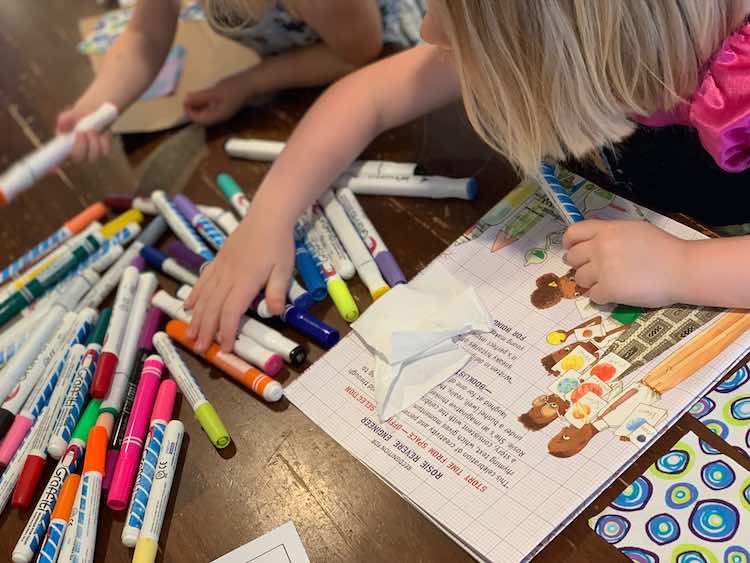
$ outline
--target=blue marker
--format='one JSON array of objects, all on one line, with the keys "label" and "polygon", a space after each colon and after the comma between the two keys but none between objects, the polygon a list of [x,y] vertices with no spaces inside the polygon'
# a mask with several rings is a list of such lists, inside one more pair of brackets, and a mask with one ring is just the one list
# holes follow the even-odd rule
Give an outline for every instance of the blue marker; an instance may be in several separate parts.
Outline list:
[{"label": "blue marker", "polygon": [[328,293],[325,281],[315,260],[304,241],[305,234],[295,228],[295,260],[297,269],[303,281],[304,285],[315,301],[322,301],[327,297]]},{"label": "blue marker", "polygon": [[543,178],[542,189],[562,218],[569,225],[582,221],[584,217],[566,190],[560,183],[555,171],[555,166],[547,162],[542,162],[540,169]]},{"label": "blue marker", "polygon": [[287,304],[284,311],[279,318],[283,321],[303,335],[313,340],[326,349],[333,347],[339,341],[340,337],[339,331],[316,318],[310,313],[292,305]]}]

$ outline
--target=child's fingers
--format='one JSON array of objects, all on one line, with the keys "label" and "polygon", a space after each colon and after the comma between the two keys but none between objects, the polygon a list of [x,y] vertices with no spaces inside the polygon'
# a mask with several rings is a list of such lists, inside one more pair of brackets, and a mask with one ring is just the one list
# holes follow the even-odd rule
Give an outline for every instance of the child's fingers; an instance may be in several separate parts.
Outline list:
[{"label": "child's fingers", "polygon": [[575,279],[577,285],[584,288],[591,288],[598,282],[596,272],[592,264],[589,263],[576,270]]},{"label": "child's fingers", "polygon": [[72,131],[77,121],[77,117],[72,110],[66,110],[59,114],[56,124],[56,131],[59,133],[66,133]]},{"label": "child's fingers", "polygon": [[84,132],[88,149],[88,160],[90,163],[95,161],[99,158],[100,154],[100,147],[98,137],[98,133],[92,130]]},{"label": "child's fingers", "polygon": [[111,152],[112,140],[111,136],[108,132],[100,135],[100,150],[102,155],[107,155]]},{"label": "child's fingers", "polygon": [[613,301],[606,289],[602,284],[596,283],[591,287],[587,293],[588,297],[595,303],[603,305],[609,303]]},{"label": "child's fingers", "polygon": [[72,159],[76,162],[81,162],[85,158],[87,151],[85,135],[80,132],[75,135],[75,139],[73,148],[71,154]]},{"label": "child's fingers", "polygon": [[191,339],[197,340],[201,327],[203,312],[207,302],[207,298],[215,289],[216,282],[212,272],[206,272],[199,280],[200,287],[196,286],[191,293],[189,298],[193,298],[189,308],[186,301],[184,306],[187,311],[192,309],[191,320],[188,329],[188,334]]},{"label": "child's fingers", "polygon": [[191,291],[184,303],[184,308],[188,310],[192,309],[200,298],[203,287],[213,275],[213,269],[214,263],[210,262],[203,270],[203,271],[199,277],[197,282]]},{"label": "child's fingers", "polygon": [[206,293],[204,298],[196,305],[196,313],[199,313],[199,327],[197,341],[197,347],[200,352],[205,351],[215,339],[219,326],[220,318],[223,308],[223,304],[227,296],[231,289],[231,286],[226,286],[222,283],[218,283],[213,291]]},{"label": "child's fingers", "polygon": [[602,222],[598,220],[586,220],[572,225],[568,227],[563,237],[563,245],[566,250],[579,243],[592,239],[597,233]]},{"label": "child's fingers", "polygon": [[256,295],[260,289],[260,285],[258,284],[240,290],[235,286],[224,301],[219,322],[219,340],[222,350],[226,352],[231,352],[233,348],[241,318],[247,309],[249,304]]},{"label": "child's fingers", "polygon": [[272,271],[266,286],[265,295],[266,302],[271,313],[278,315],[282,313],[286,302],[286,298],[292,273],[292,266],[285,263],[283,264],[276,264]]},{"label": "child's fingers", "polygon": [[592,244],[591,241],[585,241],[574,245],[568,249],[563,258],[563,262],[572,268],[576,269],[588,263],[591,259]]}]

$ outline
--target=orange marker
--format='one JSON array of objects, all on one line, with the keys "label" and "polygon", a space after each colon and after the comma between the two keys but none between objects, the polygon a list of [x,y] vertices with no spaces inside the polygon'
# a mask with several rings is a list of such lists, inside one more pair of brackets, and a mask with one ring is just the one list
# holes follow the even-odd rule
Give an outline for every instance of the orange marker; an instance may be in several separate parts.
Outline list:
[{"label": "orange marker", "polygon": [[172,320],[167,324],[166,331],[169,336],[188,349],[204,358],[215,367],[265,400],[271,402],[279,401],[283,395],[283,389],[280,383],[233,354],[223,352],[218,344],[212,344],[205,353],[198,352],[195,347],[195,340],[189,338],[187,334],[187,325],[184,321]]},{"label": "orange marker", "polygon": [[39,561],[56,561],[57,557],[66,529],[68,522],[78,490],[81,476],[77,474],[70,474],[66,479],[57,500],[51,519],[44,542],[40,550]]},{"label": "orange marker", "polygon": [[84,562],[93,562],[101,494],[101,488],[105,466],[108,438],[106,429],[101,426],[94,426],[89,433],[81,482],[74,504],[75,517],[71,519],[72,525],[65,536],[61,550],[59,561],[65,561],[72,560]]}]

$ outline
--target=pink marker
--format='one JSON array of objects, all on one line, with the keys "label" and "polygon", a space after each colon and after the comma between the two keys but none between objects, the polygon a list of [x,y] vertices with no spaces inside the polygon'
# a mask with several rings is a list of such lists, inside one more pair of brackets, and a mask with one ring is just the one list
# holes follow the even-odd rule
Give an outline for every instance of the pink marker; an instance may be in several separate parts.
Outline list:
[{"label": "pink marker", "polygon": [[144,363],[127,429],[114,472],[107,500],[107,506],[114,510],[123,510],[127,507],[140,460],[144,441],[149,425],[149,421],[156,397],[164,365],[159,355],[152,355]]}]

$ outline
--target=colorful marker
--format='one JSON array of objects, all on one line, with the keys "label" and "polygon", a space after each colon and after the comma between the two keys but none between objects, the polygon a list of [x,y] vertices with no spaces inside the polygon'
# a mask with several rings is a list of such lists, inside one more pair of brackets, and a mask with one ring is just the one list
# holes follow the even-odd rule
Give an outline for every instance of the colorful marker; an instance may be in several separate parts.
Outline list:
[{"label": "colorful marker", "polygon": [[161,312],[158,308],[151,306],[147,310],[139,338],[137,356],[128,378],[128,386],[119,417],[111,435],[110,447],[108,451],[105,478],[103,484],[103,489],[108,491],[127,429],[145,361],[153,352],[153,336],[158,330],[161,323]]},{"label": "colorful marker", "polygon": [[[281,355],[285,361],[294,366],[302,365],[307,357],[307,352],[302,346],[275,330],[254,319],[247,317],[241,317],[239,332],[266,348]],[[181,299],[191,291],[188,286],[182,286],[178,291],[179,300],[167,295],[162,310],[172,318],[186,322],[190,322],[190,314],[185,311]]]},{"label": "colorful marker", "polygon": [[27,563],[31,561],[47,528],[51,512],[56,505],[63,483],[69,476],[77,471],[83,459],[89,432],[94,425],[98,412],[100,400],[93,400],[88,404],[75,428],[69,445],[54,470],[35,507],[19,540],[13,553],[14,561],[18,560]]},{"label": "colorful marker", "polygon": [[310,292],[299,284],[293,276],[290,280],[288,292],[288,297],[290,301],[294,306],[304,310],[310,309],[314,303],[314,299]]},{"label": "colorful marker", "polygon": [[336,192],[336,198],[344,209],[349,219],[388,283],[392,287],[401,283],[406,283],[406,279],[394,257],[365,213],[352,191],[348,188],[342,188]]},{"label": "colorful marker", "polygon": [[327,297],[328,293],[326,287],[326,283],[315,260],[306,244],[307,233],[295,228],[295,263],[305,286],[309,291],[315,301],[322,301]]},{"label": "colorful marker", "polygon": [[107,506],[115,511],[123,510],[127,507],[141,456],[143,443],[148,429],[150,415],[153,408],[161,378],[164,365],[160,357],[152,354],[144,363],[124,438],[113,476],[107,499]]},{"label": "colorful marker", "polygon": [[179,239],[190,249],[208,260],[212,260],[214,256],[213,252],[207,247],[187,220],[175,207],[162,190],[153,191],[151,198],[170,228]]},{"label": "colorful marker", "polygon": [[383,278],[378,267],[370,253],[354,227],[342,205],[329,190],[320,196],[319,201],[327,217],[352,261],[361,280],[367,287],[373,299],[377,299],[388,291],[389,287]]},{"label": "colorful marker", "polygon": [[30,505],[45,466],[47,458],[47,445],[49,441],[53,424],[61,412],[64,400],[77,371],[78,366],[85,353],[85,346],[76,343],[71,349],[66,359],[64,367],[49,401],[44,418],[40,418],[37,423],[43,425],[35,441],[31,445],[22,472],[15,489],[11,503],[14,508],[26,508]]},{"label": "colorful marker", "polygon": [[113,310],[94,378],[91,387],[91,393],[93,397],[103,399],[108,393],[118,362],[118,358],[127,326],[139,280],[139,272],[134,266],[128,266],[123,273],[120,282],[114,303]]},{"label": "colorful marker", "polygon": [[[167,247],[167,254],[175,260],[181,265],[195,274],[199,274],[203,265],[207,263],[206,259],[192,251],[179,240],[173,240]],[[187,284],[191,286],[195,284]]]},{"label": "colorful marker", "polygon": [[191,285],[195,285],[198,279],[197,276],[183,267],[174,260],[155,248],[150,246],[144,246],[141,250],[141,255],[146,261],[150,265],[156,270],[172,277],[181,283],[185,283]]},{"label": "colorful marker", "polygon": [[454,198],[468,200],[473,200],[477,197],[479,188],[477,180],[473,178],[449,178],[437,176],[419,176],[384,178],[376,178],[357,176],[341,176],[333,184],[335,188],[350,188],[355,194],[366,195],[417,197],[436,199]]},{"label": "colorful marker", "polygon": [[244,217],[247,213],[250,207],[250,203],[240,186],[236,182],[229,174],[224,173],[217,176],[217,184],[224,195],[241,218]]},{"label": "colorful marker", "polygon": [[[135,208],[148,215],[158,215],[159,211],[149,197],[132,196],[121,194],[110,194],[103,199],[104,204],[111,209],[117,211],[125,211],[131,208]],[[233,215],[229,211],[217,206],[211,206],[198,204],[197,207],[200,212],[219,225],[226,231],[225,227],[222,223],[222,218],[229,214],[236,228],[237,222]]]},{"label": "colorful marker", "polygon": [[[80,275],[76,276],[59,296],[49,309],[40,313],[39,321],[34,323],[33,329],[26,341],[5,367],[0,378],[0,400],[14,397],[19,393],[16,387],[24,378],[28,378],[27,370],[56,332],[66,313],[73,310],[81,298],[91,286],[97,282],[100,276],[88,270],[84,270]],[[0,408],[0,438],[4,436],[12,419]]]},{"label": "colorful marker", "polygon": [[[77,314],[68,342],[59,351],[47,368],[43,376],[39,378],[34,388],[24,403],[20,412],[15,418],[0,447],[0,465],[6,465],[24,437],[37,419],[43,408],[47,407],[50,398],[65,366],[68,354],[72,347],[85,341],[96,317],[96,312],[91,309],[86,309]],[[13,401],[7,401],[4,407],[10,410],[17,408]],[[51,430],[46,426],[45,431]]]},{"label": "colorful marker", "polygon": [[[94,558],[101,493],[101,484],[105,467],[107,440],[107,434],[106,429],[100,426],[94,426],[89,433],[84,461],[82,478],[74,503],[76,520],[73,527],[69,528],[64,541],[60,556],[61,561],[72,561],[84,563],[92,563]],[[73,539],[70,554],[66,553],[67,537],[68,533],[72,533]]]},{"label": "colorful marker", "polygon": [[313,316],[309,311],[287,304],[283,312],[280,316],[281,320],[300,333],[316,342],[321,346],[328,349],[334,346],[340,339],[339,331]]},{"label": "colorful marker", "polygon": [[48,453],[55,459],[59,459],[63,456],[85,406],[101,349],[108,325],[112,310],[108,308],[102,311],[92,332],[89,336],[84,356],[66,397],[59,417],[53,426],[47,448]]},{"label": "colorful marker", "polygon": [[82,131],[94,130],[101,131],[116,120],[118,113],[117,109],[113,104],[105,103],[92,113],[82,118],[71,132],[58,135],[51,141],[37,149],[16,163],[0,177],[0,206],[5,205],[17,195],[32,186],[36,181],[58,165],[69,156],[74,146],[76,134]]},{"label": "colorful marker", "polygon": [[542,161],[540,168],[541,175],[544,181],[541,184],[543,191],[567,225],[571,225],[584,220],[583,216],[564,187],[560,183],[557,177],[555,167],[552,163]]},{"label": "colorful marker", "polygon": [[[58,555],[71,513],[73,505],[80,483],[81,477],[76,474],[71,474],[66,478],[54,509],[51,516],[51,520],[43,543],[40,552],[38,563],[56,563]],[[29,563],[30,560],[23,557],[17,557],[14,551],[13,558],[14,563]]]},{"label": "colorful marker", "polygon": [[153,563],[157,557],[159,536],[168,504],[173,480],[177,465],[184,431],[183,423],[178,420],[172,420],[167,425],[164,437],[163,445],[160,451],[155,474],[143,522],[143,526],[137,541],[133,558],[133,563]]},{"label": "colorful marker", "polygon": [[169,336],[194,353],[204,358],[215,367],[266,401],[273,402],[278,401],[283,395],[283,389],[279,383],[267,375],[235,355],[223,352],[219,346],[213,342],[205,352],[200,352],[196,349],[195,342],[187,336],[187,324],[181,321],[173,320],[167,324],[166,331]]},{"label": "colorful marker", "polygon": [[89,235],[80,245],[73,250],[72,255],[65,259],[60,259],[49,268],[14,293],[0,304],[0,326],[5,324],[44,293],[52,288],[74,270],[82,262],[99,248],[101,241],[100,236]]},{"label": "colorful marker", "polygon": [[202,214],[191,200],[183,194],[178,194],[173,199],[173,204],[182,215],[214,250],[219,250],[224,243],[225,237],[223,231],[212,222],[209,218]]},{"label": "colorful marker", "polygon": [[116,233],[120,231],[128,225],[132,223],[136,223],[139,224],[143,222],[144,217],[141,211],[137,209],[131,209],[126,211],[102,226],[101,232],[102,236],[107,239],[112,237]]},{"label": "colorful marker", "polygon": [[230,436],[214,407],[208,402],[203,392],[190,372],[169,338],[164,332],[159,332],[154,336],[153,343],[175,381],[193,410],[198,421],[214,446],[220,449],[227,447],[231,441]]},{"label": "colorful marker", "polygon": [[240,334],[233,347],[234,353],[242,359],[255,366],[270,376],[274,376],[283,368],[284,360],[280,355],[267,349],[248,337]]},{"label": "colorful marker", "polygon": [[0,514],[3,511],[14,489],[17,480],[21,472],[31,441],[40,430],[40,425],[34,425],[29,433],[18,448],[0,476]]},{"label": "colorful marker", "polygon": [[[139,339],[151,298],[158,285],[158,281],[153,273],[149,272],[140,275],[122,340],[118,356],[118,361],[113,379],[108,392],[102,403],[100,416],[98,423],[110,428],[121,413],[131,373],[137,357]],[[105,423],[102,419],[111,417],[110,422]]]},{"label": "colorful marker", "polygon": [[[312,206],[311,210],[306,213],[302,220],[307,229],[314,231],[324,246],[327,254],[335,267],[337,272],[345,281],[353,278],[356,272],[355,266],[346,251],[336,232],[324,212],[321,206],[316,204]],[[308,231],[308,243],[310,233]]]},{"label": "colorful marker", "polygon": [[[284,142],[255,139],[247,139],[231,138],[225,142],[225,150],[231,157],[270,162],[276,159],[285,146]],[[345,170],[344,175],[381,178],[408,177],[420,173],[421,166],[414,163],[401,163],[389,161],[367,161],[359,160],[354,162]]]},{"label": "colorful marker", "polygon": [[107,207],[100,202],[91,205],[69,220],[61,227],[46,239],[35,246],[0,272],[0,285],[18,276],[27,268],[32,265],[69,239],[81,232],[92,223],[106,215]]},{"label": "colorful marker", "polygon": [[[321,233],[315,227],[307,231],[307,246],[318,263],[319,269],[326,281],[328,293],[342,318],[348,322],[352,322],[358,318],[359,314],[358,308],[345,282],[338,273],[330,257],[329,250]],[[303,230],[302,226],[298,222],[298,230]]]}]

